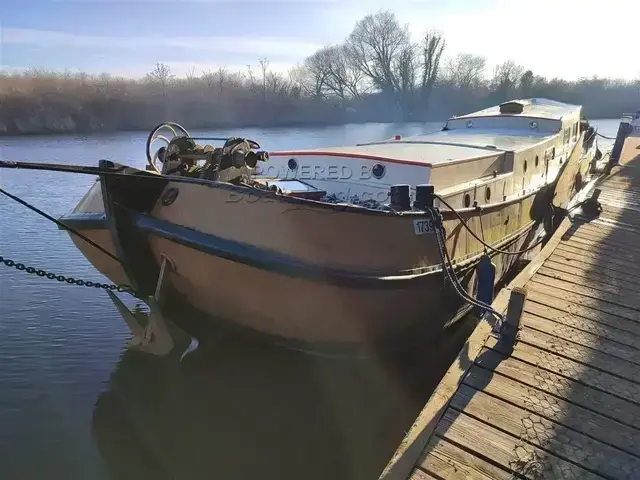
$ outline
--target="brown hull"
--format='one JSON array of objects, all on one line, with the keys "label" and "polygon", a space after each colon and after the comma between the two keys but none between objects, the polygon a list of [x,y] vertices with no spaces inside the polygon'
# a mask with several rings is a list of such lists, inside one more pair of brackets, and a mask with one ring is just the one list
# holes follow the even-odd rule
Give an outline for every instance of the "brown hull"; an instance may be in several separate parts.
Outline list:
[{"label": "brown hull", "polygon": [[[282,340],[308,344],[341,343],[375,344],[417,330],[437,334],[463,304],[451,290],[443,290],[441,263],[434,234],[416,235],[413,221],[428,218],[425,213],[407,212],[400,215],[288,198],[220,183],[198,181],[184,182],[169,178],[151,179],[134,176],[106,177],[90,191],[69,218],[105,214],[104,228],[83,232],[119,255],[125,269],[76,237],[74,242],[98,269],[116,283],[127,283],[148,295],[153,293],[162,254],[168,257],[175,268],[170,277],[173,305],[189,305],[212,317],[221,318]],[[470,227],[492,245],[518,250],[529,242],[533,226],[549,212],[549,192],[543,189],[512,200],[484,206],[481,213],[472,208],[459,211]],[[460,275],[473,284],[473,269],[483,254],[483,245],[466,231],[452,212],[443,212],[448,249]],[[573,178],[579,170],[584,176],[590,163],[580,160],[580,152],[576,148],[565,167],[566,178],[560,175],[561,197],[570,199],[575,193]],[[494,259],[497,282],[514,262],[515,256],[497,255]],[[75,228],[82,228],[80,219]]]},{"label": "brown hull", "polygon": [[[424,273],[414,280],[378,280],[369,285],[350,285],[328,278],[302,278],[228,260],[176,242],[153,233],[148,234],[148,244],[158,264],[162,253],[176,266],[169,279],[175,293],[171,302],[176,306],[189,305],[213,318],[230,321],[248,329],[272,336],[276,342],[291,344],[328,344],[341,343],[380,344],[383,340],[413,335],[417,332],[436,335],[463,304],[451,289],[444,290],[441,272]],[[393,245],[388,256],[394,260],[395,269],[387,268],[387,273],[397,273],[426,265],[439,270],[440,260],[433,235],[415,236],[411,220],[350,213],[359,222],[352,230],[373,229],[379,220],[400,220],[405,224],[398,227],[382,228],[379,244]],[[510,244],[512,249],[519,249],[529,237],[531,222],[529,215],[533,196],[498,210],[482,213],[486,240],[502,236],[508,224],[503,218],[522,219],[523,226],[518,231]],[[92,264],[116,283],[130,284],[123,267],[73,235],[76,244]],[[474,242],[455,220],[446,220],[449,251],[465,251]],[[106,227],[82,232],[111,251],[115,251],[110,233]],[[500,279],[515,258],[498,255],[493,260],[497,267],[496,281]],[[481,252],[479,245],[474,254],[461,262],[467,272],[463,281],[468,282]],[[360,257],[362,248],[374,249],[340,239],[352,255],[351,259]],[[311,219],[338,218],[338,214],[312,213]],[[478,214],[468,214],[470,225],[478,232]],[[389,258],[380,258],[376,270],[390,266]],[[410,235],[397,235],[402,226],[410,229]],[[371,267],[363,261],[361,272],[372,272]]]}]

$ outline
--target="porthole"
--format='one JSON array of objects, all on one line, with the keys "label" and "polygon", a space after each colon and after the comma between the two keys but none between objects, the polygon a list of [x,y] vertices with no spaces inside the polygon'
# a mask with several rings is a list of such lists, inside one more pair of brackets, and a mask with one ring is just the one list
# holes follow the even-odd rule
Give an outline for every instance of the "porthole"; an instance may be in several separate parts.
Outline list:
[{"label": "porthole", "polygon": [[464,195],[464,208],[469,208],[471,204],[471,198],[469,194],[468,193]]},{"label": "porthole", "polygon": [[386,167],[384,165],[380,164],[376,164],[372,169],[372,173],[373,175],[376,179],[380,179],[384,177],[386,171]]},{"label": "porthole", "polygon": [[539,164],[539,157],[540,156],[536,155],[535,160],[535,167],[537,168]]},{"label": "porthole", "polygon": [[524,166],[523,166],[525,174],[527,171],[527,162],[525,159],[524,164]]},{"label": "porthole", "polygon": [[470,120],[466,122],[466,127],[469,128],[473,127],[474,124],[472,120]]},{"label": "porthole", "polygon": [[491,197],[491,188],[488,186],[487,185],[485,192],[485,199],[488,203],[490,201]]},{"label": "porthole", "polygon": [[296,159],[294,158],[290,158],[288,161],[288,168],[291,170],[296,170],[298,167],[298,163]]},{"label": "porthole", "polygon": [[538,123],[535,121],[531,121],[529,125],[531,129],[537,129],[538,127]]}]

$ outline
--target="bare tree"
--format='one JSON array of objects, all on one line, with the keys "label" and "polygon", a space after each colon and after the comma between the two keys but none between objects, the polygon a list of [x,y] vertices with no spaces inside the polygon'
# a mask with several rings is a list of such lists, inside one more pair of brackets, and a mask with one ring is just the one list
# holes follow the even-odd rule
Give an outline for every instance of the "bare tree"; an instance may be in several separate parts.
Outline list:
[{"label": "bare tree", "polygon": [[400,101],[405,111],[410,107],[409,102],[411,101],[416,84],[419,66],[419,61],[416,55],[416,47],[413,45],[406,45],[398,54],[394,60],[393,66],[394,74],[396,78],[396,87],[400,95]]},{"label": "bare tree", "polygon": [[216,75],[210,70],[204,70],[202,76],[202,77],[205,81],[207,85],[210,89],[213,89],[216,83]]},{"label": "bare tree", "polygon": [[195,66],[194,66],[190,68],[190,69],[186,71],[185,76],[188,83],[193,83],[196,79],[197,78],[195,74]]},{"label": "bare tree", "polygon": [[222,65],[218,67],[217,75],[219,90],[220,94],[223,90],[224,86],[228,80],[228,71],[226,67]]},{"label": "bare tree", "polygon": [[505,100],[509,94],[510,90],[516,86],[518,81],[522,76],[525,69],[520,65],[515,64],[515,62],[509,60],[494,67],[494,73],[491,85],[495,92]]},{"label": "bare tree", "polygon": [[269,72],[267,85],[269,90],[275,93],[280,99],[284,99],[292,95],[294,87],[289,76],[274,72]]},{"label": "bare tree", "polygon": [[96,78],[96,90],[99,92],[105,93],[109,92],[110,87],[112,79],[111,74],[104,72],[99,74]]},{"label": "bare tree", "polygon": [[171,69],[168,65],[161,63],[156,63],[155,68],[151,72],[147,73],[146,79],[154,83],[158,83],[164,88],[168,87],[167,86],[174,77],[171,73]]},{"label": "bare tree", "polygon": [[247,64],[247,77],[249,86],[252,90],[254,88],[256,83],[254,74],[250,64]]},{"label": "bare tree", "polygon": [[327,90],[332,94],[343,100],[349,97],[354,98],[360,98],[366,88],[364,80],[364,75],[345,46],[333,46],[327,51],[326,60],[328,74],[325,82]]},{"label": "bare tree", "polygon": [[347,41],[347,48],[354,63],[365,76],[369,78],[375,87],[385,92],[393,92],[399,90],[399,82],[394,67],[394,59],[404,51],[410,44],[410,38],[407,26],[402,27],[393,13],[389,11],[380,11],[375,14],[366,16],[361,20],[357,22]]},{"label": "bare tree", "polygon": [[421,57],[421,83],[420,81],[421,97],[424,109],[428,105],[428,101],[439,74],[440,64],[442,54],[446,46],[446,42],[442,34],[434,30],[427,30],[424,35],[419,46]]},{"label": "bare tree", "polygon": [[461,89],[474,89],[479,87],[484,78],[486,64],[486,60],[484,57],[471,54],[462,53],[450,58],[446,61],[445,76],[446,80],[451,84]]},{"label": "bare tree", "polygon": [[261,69],[262,75],[262,91],[263,103],[266,103],[267,95],[267,77],[269,62],[270,61],[266,58],[259,59],[259,64]]},{"label": "bare tree", "polygon": [[316,98],[323,98],[327,86],[327,82],[331,73],[332,51],[333,47],[324,47],[314,53],[305,59],[304,68],[303,82],[309,95]]}]

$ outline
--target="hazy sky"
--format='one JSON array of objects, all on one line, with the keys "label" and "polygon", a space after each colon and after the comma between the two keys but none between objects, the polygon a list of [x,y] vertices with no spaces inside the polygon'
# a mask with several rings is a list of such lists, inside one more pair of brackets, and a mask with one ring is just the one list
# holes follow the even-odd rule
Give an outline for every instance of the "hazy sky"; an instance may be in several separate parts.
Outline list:
[{"label": "hazy sky", "polygon": [[139,76],[150,70],[156,62],[168,63],[175,74],[182,74],[195,65],[197,73],[224,64],[230,69],[246,69],[248,64],[256,66],[259,58],[267,57],[274,70],[285,70],[297,64],[322,45],[339,42],[347,36],[357,20],[382,8],[390,8],[402,23],[407,23],[415,39],[427,28],[438,28],[447,38],[447,56],[462,52],[484,55],[491,66],[510,58],[541,75],[573,79],[583,76],[640,77],[637,28],[640,17],[640,0],[524,0],[348,1],[209,1],[185,2],[156,0],[100,1],[42,1],[0,0],[0,65],[6,70],[35,67],[96,73],[106,71],[120,75]]}]

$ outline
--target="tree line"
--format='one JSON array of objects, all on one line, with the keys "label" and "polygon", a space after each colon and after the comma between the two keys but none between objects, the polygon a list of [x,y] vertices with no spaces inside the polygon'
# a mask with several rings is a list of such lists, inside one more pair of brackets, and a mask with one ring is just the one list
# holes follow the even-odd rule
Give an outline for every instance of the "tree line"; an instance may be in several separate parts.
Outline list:
[{"label": "tree line", "polygon": [[413,41],[406,25],[401,25],[391,11],[378,11],[359,20],[348,37],[340,44],[323,47],[287,73],[273,72],[267,59],[260,59],[256,69],[250,67],[244,72],[232,72],[223,66],[196,74],[194,68],[178,79],[168,65],[160,63],[142,79],[120,78],[105,73],[100,75],[57,73],[34,68],[18,74],[0,74],[0,134],[107,131],[149,129],[163,120],[177,121],[189,128],[220,128],[243,126],[259,126],[441,120],[451,115],[472,111],[516,97],[546,97],[584,106],[589,117],[619,117],[622,112],[640,107],[640,77],[634,81],[606,78],[587,78],[574,81],[544,78],[510,60],[500,64],[488,76],[486,58],[468,53],[446,56],[446,38],[436,30],[427,30],[418,41]]}]

